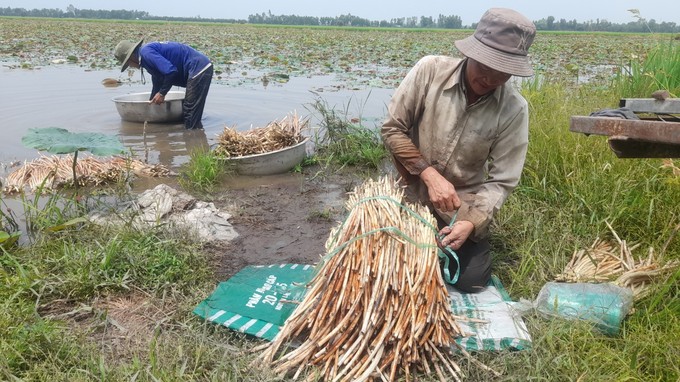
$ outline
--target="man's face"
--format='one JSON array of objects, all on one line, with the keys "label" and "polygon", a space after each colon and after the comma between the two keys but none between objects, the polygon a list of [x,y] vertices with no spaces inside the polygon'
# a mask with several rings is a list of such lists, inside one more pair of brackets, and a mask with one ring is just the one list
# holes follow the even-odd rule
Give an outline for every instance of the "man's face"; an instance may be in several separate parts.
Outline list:
[{"label": "man's face", "polygon": [[466,78],[471,91],[480,96],[488,93],[503,85],[510,79],[512,75],[495,70],[469,57],[466,72]]},{"label": "man's face", "polygon": [[138,58],[136,54],[133,54],[128,61],[128,65],[131,67],[139,69],[140,65],[139,64]]}]

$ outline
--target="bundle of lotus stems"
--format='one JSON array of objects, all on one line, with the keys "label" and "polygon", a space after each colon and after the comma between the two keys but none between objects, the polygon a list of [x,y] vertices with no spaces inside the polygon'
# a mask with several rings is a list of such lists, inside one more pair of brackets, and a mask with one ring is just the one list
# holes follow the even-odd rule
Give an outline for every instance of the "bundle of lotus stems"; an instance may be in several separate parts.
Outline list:
[{"label": "bundle of lotus stems", "polygon": [[[39,188],[54,189],[73,183],[73,156],[68,154],[63,156],[42,156],[25,164],[8,175],[5,182],[3,191],[9,193],[21,191],[25,187],[35,190]],[[161,165],[150,165],[135,159],[116,156],[104,159],[88,157],[78,159],[76,163],[76,177],[80,186],[91,185],[98,185],[119,179],[127,172],[131,172],[139,176],[167,176],[172,174],[168,169]]]},{"label": "bundle of lotus stems", "polygon": [[615,243],[603,241],[597,238],[589,249],[576,250],[562,273],[556,277],[556,281],[575,282],[611,282],[619,286],[630,288],[633,292],[634,297],[637,301],[649,294],[652,283],[672,272],[680,266],[680,261],[675,260],[669,261],[662,265],[658,262],[653,248],[649,249],[647,256],[637,259],[633,257],[632,252],[639,247],[639,244],[629,244],[625,240],[621,240],[608,223],[607,223],[615,239]]},{"label": "bundle of lotus stems", "polygon": [[374,181],[368,181],[354,190],[347,203],[348,215],[345,221],[332,231],[326,245],[327,253],[314,279],[310,281],[306,295],[273,342],[267,345],[258,360],[272,366],[277,373],[292,374],[295,380],[312,366],[317,374],[310,373],[306,379],[315,381],[319,374],[327,381],[394,381],[403,376],[408,380],[415,372],[436,373],[442,381],[461,380],[461,370],[451,357],[455,339],[463,334],[451,310],[449,296],[440,272],[435,239],[435,222],[426,207],[402,204],[403,193],[389,177]]},{"label": "bundle of lotus stems", "polygon": [[214,154],[218,156],[228,158],[238,156],[266,153],[292,146],[304,140],[302,130],[307,127],[308,121],[300,118],[295,112],[288,115],[279,121],[270,122],[267,126],[252,129],[244,132],[240,132],[233,128],[225,127],[222,133],[217,135],[217,144],[214,150]]}]

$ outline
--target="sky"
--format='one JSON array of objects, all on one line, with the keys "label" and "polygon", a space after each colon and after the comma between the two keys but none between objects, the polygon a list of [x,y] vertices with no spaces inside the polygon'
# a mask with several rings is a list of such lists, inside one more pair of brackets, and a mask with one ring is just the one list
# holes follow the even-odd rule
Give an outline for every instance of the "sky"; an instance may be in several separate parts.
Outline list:
[{"label": "sky", "polygon": [[371,20],[389,20],[393,18],[431,16],[436,19],[439,14],[460,16],[464,25],[474,24],[489,7],[506,7],[515,9],[534,21],[552,16],[558,20],[563,18],[569,21],[575,19],[579,22],[600,20],[604,19],[614,23],[626,23],[637,20],[628,9],[638,9],[641,17],[648,20],[654,19],[657,23],[664,22],[674,22],[680,25],[680,6],[676,0],[563,0],[559,1],[541,0],[476,0],[470,1],[442,0],[343,0],[339,1],[311,0],[248,0],[244,1],[194,0],[174,0],[154,1],[120,0],[0,0],[0,7],[23,8],[27,9],[56,8],[64,10],[71,4],[78,9],[103,9],[108,10],[121,9],[143,11],[155,16],[190,17],[237,19],[247,19],[249,15],[270,12],[275,15],[324,16],[332,17],[349,14]]}]

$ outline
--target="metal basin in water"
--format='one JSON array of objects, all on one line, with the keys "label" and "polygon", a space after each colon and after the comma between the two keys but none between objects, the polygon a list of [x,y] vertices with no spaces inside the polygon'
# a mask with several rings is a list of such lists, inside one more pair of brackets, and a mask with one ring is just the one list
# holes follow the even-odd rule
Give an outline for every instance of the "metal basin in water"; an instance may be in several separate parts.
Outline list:
[{"label": "metal basin in water", "polygon": [[185,94],[183,91],[171,91],[166,94],[165,103],[158,105],[149,103],[150,92],[138,93],[133,93],[112,98],[115,103],[118,112],[123,120],[133,122],[178,122],[183,120],[182,105]]}]

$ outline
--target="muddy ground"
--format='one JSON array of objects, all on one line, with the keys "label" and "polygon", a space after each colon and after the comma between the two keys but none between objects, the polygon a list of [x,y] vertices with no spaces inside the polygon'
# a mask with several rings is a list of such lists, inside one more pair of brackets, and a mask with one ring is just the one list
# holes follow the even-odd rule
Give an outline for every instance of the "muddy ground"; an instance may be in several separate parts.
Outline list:
[{"label": "muddy ground", "polygon": [[346,214],[344,203],[347,199],[347,193],[373,175],[354,171],[329,172],[316,168],[305,168],[304,174],[290,173],[279,176],[262,178],[251,184],[242,184],[219,193],[213,201],[216,207],[232,214],[231,223],[240,236],[229,244],[211,243],[206,245],[205,249],[215,254],[218,262],[217,277],[223,282],[247,265],[263,265],[287,263],[316,264],[325,252],[325,243],[332,229],[341,223]]},{"label": "muddy ground", "polygon": [[[208,242],[202,247],[214,261],[216,282],[225,281],[248,265],[263,265],[287,263],[317,264],[325,251],[324,245],[331,232],[346,216],[345,203],[349,192],[370,177],[379,173],[363,173],[355,169],[335,172],[313,167],[305,167],[304,173],[288,173],[275,176],[227,179],[220,188],[206,195],[194,195],[197,199],[214,203],[215,207],[232,215],[229,221],[240,236],[232,242]],[[42,314],[59,317],[66,317],[74,330],[88,332],[93,341],[113,359],[129,360],[141,349],[148,349],[159,324],[166,321],[177,311],[177,301],[161,299],[134,291],[129,294],[102,299],[92,303],[92,309],[82,312],[70,305],[52,305]],[[101,317],[92,312],[106,312],[106,330],[91,330],[101,327]],[[161,182],[177,188],[176,180],[165,178]]]}]

